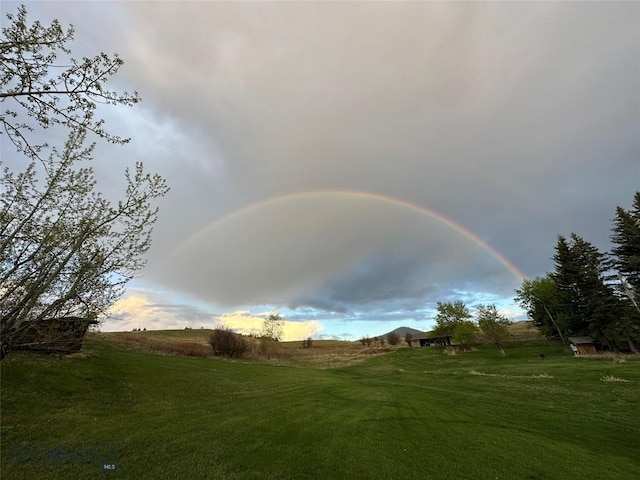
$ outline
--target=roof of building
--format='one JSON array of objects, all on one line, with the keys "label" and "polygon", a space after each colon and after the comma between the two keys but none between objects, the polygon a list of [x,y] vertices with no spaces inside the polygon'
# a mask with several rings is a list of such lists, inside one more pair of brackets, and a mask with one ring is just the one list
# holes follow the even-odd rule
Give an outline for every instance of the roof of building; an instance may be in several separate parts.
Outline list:
[{"label": "roof of building", "polygon": [[575,345],[582,344],[591,344],[593,343],[593,339],[591,337],[587,336],[580,336],[578,337],[568,337],[569,341],[573,344]]}]

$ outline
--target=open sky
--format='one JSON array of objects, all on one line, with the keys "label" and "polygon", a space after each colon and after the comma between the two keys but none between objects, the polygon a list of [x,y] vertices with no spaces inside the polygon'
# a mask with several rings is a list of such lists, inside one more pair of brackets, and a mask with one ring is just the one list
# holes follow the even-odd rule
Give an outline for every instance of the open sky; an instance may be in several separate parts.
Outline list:
[{"label": "open sky", "polygon": [[[380,334],[400,326],[429,330],[437,301],[463,300],[472,308],[479,303],[496,303],[510,319],[525,318],[512,299],[523,278],[550,272],[556,236],[574,232],[606,251],[616,205],[629,208],[634,192],[640,189],[640,2],[360,2],[356,3],[230,2],[25,2],[29,15],[47,24],[55,18],[76,28],[73,52],[77,57],[117,52],[126,62],[110,88],[140,92],[143,102],[133,108],[103,109],[109,131],[133,138],[128,146],[99,145],[94,162],[102,190],[116,198],[124,168],[139,160],[167,178],[172,190],[162,202],[147,267],[131,285],[101,329],[212,327],[219,323],[246,331],[259,328],[264,314],[277,308],[286,319],[286,339],[338,337],[348,339]],[[2,2],[3,15],[16,11],[17,3]]]}]

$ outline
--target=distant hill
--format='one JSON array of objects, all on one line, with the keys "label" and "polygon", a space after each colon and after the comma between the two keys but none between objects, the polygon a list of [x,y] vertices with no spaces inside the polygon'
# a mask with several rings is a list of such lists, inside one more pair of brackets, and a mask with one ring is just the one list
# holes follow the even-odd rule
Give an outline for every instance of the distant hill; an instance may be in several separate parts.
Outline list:
[{"label": "distant hill", "polygon": [[402,339],[404,339],[407,333],[411,333],[413,335],[421,335],[427,333],[413,328],[407,327],[399,327],[391,331],[377,336],[386,338],[390,333],[395,333]]},{"label": "distant hill", "polygon": [[[509,329],[512,341],[529,341],[538,340],[543,338],[538,329],[533,325],[531,321],[518,321],[510,324]],[[391,332],[398,334],[401,339],[404,339],[407,332],[409,332],[414,336],[430,333],[421,331],[408,327],[399,327],[394,330],[377,336],[380,337],[386,337]],[[479,334],[479,340],[481,340],[482,334]]]}]

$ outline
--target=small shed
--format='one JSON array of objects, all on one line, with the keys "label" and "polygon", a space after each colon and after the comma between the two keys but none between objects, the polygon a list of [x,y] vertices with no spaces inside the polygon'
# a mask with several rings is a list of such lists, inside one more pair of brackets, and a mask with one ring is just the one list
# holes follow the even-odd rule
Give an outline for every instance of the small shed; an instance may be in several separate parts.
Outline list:
[{"label": "small shed", "polygon": [[412,335],[412,345],[415,343],[422,347],[429,346],[442,346],[455,345],[455,342],[453,342],[451,336],[436,336],[431,332],[426,333],[416,334]]},{"label": "small shed", "polygon": [[27,322],[21,331],[13,335],[12,341],[10,343],[10,348],[17,350],[24,350],[54,353],[71,353],[80,351],[84,337],[89,327],[98,323],[96,320],[89,318],[68,316],[70,317],[52,318]]},{"label": "small shed", "polygon": [[592,338],[588,336],[581,336],[579,337],[568,337],[569,343],[570,341],[570,346],[575,356],[594,355],[598,353],[593,342]]}]

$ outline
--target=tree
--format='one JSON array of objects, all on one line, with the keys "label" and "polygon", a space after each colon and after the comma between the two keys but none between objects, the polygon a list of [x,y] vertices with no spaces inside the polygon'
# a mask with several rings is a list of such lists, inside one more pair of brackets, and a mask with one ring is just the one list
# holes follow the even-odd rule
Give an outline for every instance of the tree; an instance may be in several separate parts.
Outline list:
[{"label": "tree", "polygon": [[387,334],[386,339],[389,344],[393,346],[397,345],[399,343],[400,339],[399,335],[395,332],[389,332],[391,333]]},{"label": "tree", "polygon": [[284,324],[279,313],[278,312],[274,312],[264,319],[258,346],[261,354],[268,358],[270,358],[278,353],[278,343],[282,337]]},{"label": "tree", "polygon": [[282,337],[283,333],[284,323],[279,313],[277,312],[272,312],[268,317],[264,319],[261,333],[261,337],[270,339],[274,341],[279,341]]},{"label": "tree", "polygon": [[553,277],[551,274],[547,274],[543,277],[537,277],[531,280],[524,279],[521,288],[516,290],[516,295],[515,300],[519,303],[521,307],[526,309],[528,315],[532,320],[533,324],[540,330],[543,335],[550,337],[558,335],[562,343],[566,343],[565,338],[566,332],[564,329],[562,312],[558,302],[557,286]]},{"label": "tree", "polygon": [[503,315],[499,313],[494,304],[485,305],[481,304],[477,306],[477,322],[480,329],[485,336],[488,342],[493,344],[497,349],[501,355],[505,356],[504,346],[510,336],[508,327],[511,322]]},{"label": "tree", "polygon": [[412,345],[412,338],[413,336],[411,332],[407,332],[405,335],[405,341],[410,348]]},{"label": "tree", "polygon": [[95,180],[90,166],[78,166],[89,160],[92,148],[83,148],[84,131],[73,131],[62,152],[49,160],[50,176],[46,185],[40,186],[37,180],[35,161],[31,161],[24,171],[15,174],[6,169],[0,180],[0,263],[0,318],[3,340],[13,347],[18,347],[20,334],[30,323],[52,318],[75,316],[96,319],[110,307],[122,293],[124,285],[145,265],[144,255],[150,247],[152,227],[157,217],[157,208],[151,208],[151,202],[168,191],[165,182],[161,177],[144,173],[141,163],[137,165],[134,172],[126,171],[127,185],[123,199],[114,206],[95,191]]},{"label": "tree", "polygon": [[614,245],[611,251],[614,265],[618,272],[619,284],[619,294],[624,304],[623,313],[612,329],[615,337],[625,337],[632,351],[636,352],[634,341],[640,340],[640,192],[635,192],[632,209],[628,211],[618,206],[613,221],[611,241]]},{"label": "tree", "polygon": [[640,192],[635,192],[633,203],[633,208],[628,211],[618,206],[613,221],[611,240],[614,246],[611,251],[614,258],[613,263],[615,267],[624,277],[629,282],[636,297],[640,289]]},{"label": "tree", "polygon": [[451,336],[453,335],[457,325],[472,317],[472,316],[465,304],[461,301],[456,301],[454,302],[437,302],[437,308],[438,312],[435,318],[436,322],[434,333],[439,336]]},{"label": "tree", "polygon": [[467,351],[471,349],[471,345],[475,344],[477,335],[478,329],[474,322],[469,320],[464,320],[457,323],[453,332],[453,336],[452,337],[455,342],[458,343],[463,351]]},{"label": "tree", "polygon": [[27,19],[27,12],[24,5],[18,8],[17,15],[7,14],[11,25],[2,28],[2,37],[0,41],[0,98],[4,106],[0,118],[5,133],[19,151],[30,159],[43,161],[42,150],[50,145],[29,138],[36,128],[46,129],[55,126],[74,131],[78,129],[91,132],[111,143],[122,144],[130,140],[107,132],[104,128],[104,120],[95,117],[97,103],[132,106],[140,101],[138,93],[108,91],[106,84],[111,76],[115,75],[124,62],[116,54],[111,56],[102,53],[92,58],[73,59],[68,43],[73,40],[73,26],[69,26],[65,31],[56,19],[47,28],[36,21],[29,25]]},{"label": "tree", "polygon": [[623,314],[623,303],[607,280],[606,274],[610,267],[605,255],[592,245],[573,232],[568,240],[559,235],[554,257],[555,271],[552,275],[557,287],[558,304],[562,312],[565,327],[569,335],[591,335],[595,340],[611,345],[620,336],[618,323]]},{"label": "tree", "polygon": [[[71,61],[71,68],[57,77],[52,73],[56,49],[70,54],[64,43],[72,38],[70,29],[65,35],[56,21],[48,29],[35,22],[30,28],[26,23],[26,10],[21,7],[16,18],[9,15],[12,25],[2,30],[4,38],[0,42],[0,97],[3,101],[15,100],[43,129],[53,124],[69,128],[68,138],[62,150],[52,147],[46,161],[40,155],[45,145],[29,141],[25,133],[33,130],[15,110],[4,110],[1,117],[5,132],[28,159],[23,169],[14,172],[5,166],[0,181],[0,329],[2,343],[12,348],[24,346],[24,332],[48,319],[71,317],[83,317],[95,322],[122,294],[124,286],[145,264],[144,255],[150,247],[152,227],[159,211],[152,206],[153,201],[167,193],[166,182],[159,176],[146,173],[139,162],[133,171],[125,170],[126,186],[123,197],[117,204],[110,203],[97,190],[93,171],[89,164],[95,145],[84,146],[88,129],[111,142],[124,143],[124,139],[110,135],[103,130],[103,120],[94,119],[95,104],[91,99],[101,98],[107,103],[132,104],[133,100],[125,94],[119,96],[103,90],[102,83],[122,65],[120,59],[106,68],[107,56],[99,56],[102,60]],[[103,93],[104,97],[93,93],[93,89]],[[67,91],[60,90],[57,86],[64,85]]]}]

